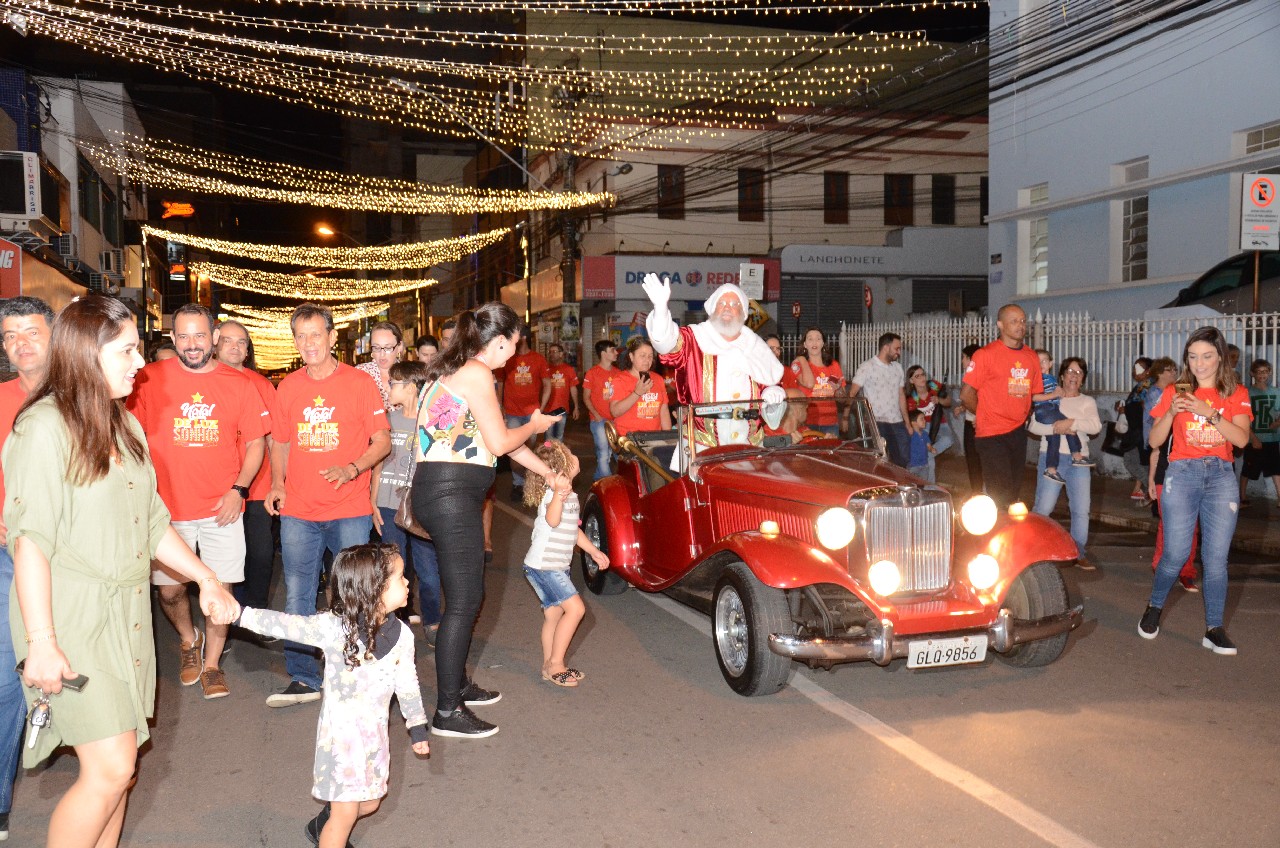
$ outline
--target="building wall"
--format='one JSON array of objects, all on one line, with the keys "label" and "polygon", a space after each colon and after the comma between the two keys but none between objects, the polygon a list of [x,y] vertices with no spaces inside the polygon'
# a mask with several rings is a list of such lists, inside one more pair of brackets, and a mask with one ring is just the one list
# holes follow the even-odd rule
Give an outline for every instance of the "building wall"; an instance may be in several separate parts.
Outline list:
[{"label": "building wall", "polygon": [[[1258,68],[1271,66],[1280,44],[1280,4],[1258,0],[1244,3],[1210,2],[1155,22],[1077,58],[1005,84],[993,79],[990,107],[991,226],[989,230],[990,252],[1002,260],[990,269],[991,304],[1017,300],[1030,308],[1107,310],[1108,317],[1130,317],[1169,301],[1181,287],[1217,262],[1239,251],[1240,175],[1249,170],[1280,169],[1280,153],[1244,158],[1240,132],[1280,120],[1280,87],[1256,84]],[[1120,277],[1117,214],[1123,195],[1117,188],[1115,165],[1149,156],[1147,278],[1124,283]],[[1048,285],[1043,295],[1030,296],[1018,288],[1018,256],[1028,249],[1018,235],[1018,208],[1026,205],[1020,193],[1039,183],[1048,183]],[[991,6],[992,44],[1004,44],[1006,27],[1018,27],[1019,14],[1033,15],[1057,3],[993,0]],[[1045,16],[1060,38],[1091,26],[1089,18]],[[1075,10],[1120,18],[1123,6],[1079,4]]]}]

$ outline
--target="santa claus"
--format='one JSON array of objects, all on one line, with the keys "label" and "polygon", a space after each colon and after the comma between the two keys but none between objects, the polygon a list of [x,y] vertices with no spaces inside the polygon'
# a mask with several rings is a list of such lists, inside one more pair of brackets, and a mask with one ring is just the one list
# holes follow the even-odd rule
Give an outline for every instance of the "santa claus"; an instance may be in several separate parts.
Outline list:
[{"label": "santa claus", "polygon": [[[744,292],[737,284],[727,283],[716,288],[704,303],[709,320],[687,327],[677,327],[669,311],[670,283],[654,274],[647,274],[641,285],[654,306],[646,321],[649,338],[662,363],[675,369],[677,399],[683,404],[759,399],[771,404],[785,402],[786,393],[778,384],[784,373],[783,366],[764,341],[745,325],[749,302]],[[760,444],[763,437],[757,421],[712,420],[697,418],[694,423],[695,445]]]}]

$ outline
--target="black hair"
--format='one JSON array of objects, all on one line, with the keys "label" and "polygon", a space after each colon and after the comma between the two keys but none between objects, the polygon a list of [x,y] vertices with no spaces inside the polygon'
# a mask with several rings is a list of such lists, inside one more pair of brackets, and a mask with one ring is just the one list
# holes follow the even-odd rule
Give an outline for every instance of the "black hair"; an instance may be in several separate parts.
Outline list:
[{"label": "black hair", "polygon": [[148,355],[149,361],[156,362],[159,354],[165,350],[172,351],[176,356],[177,350],[172,341],[166,339],[161,341],[150,349]]},{"label": "black hair", "polygon": [[383,620],[395,611],[382,609],[382,596],[387,587],[394,560],[402,556],[397,545],[368,543],[345,548],[334,557],[328,589],[329,611],[340,619],[345,637],[343,651],[345,665],[352,670],[360,666],[362,659],[370,660],[375,657],[377,631]]},{"label": "black hair", "polygon": [[1087,363],[1083,358],[1075,356],[1071,356],[1065,358],[1060,364],[1058,374],[1060,384],[1069,366],[1073,363],[1077,364],[1082,372],[1081,381],[1082,385],[1087,378],[1089,371]]},{"label": "black hair", "polygon": [[520,321],[513,309],[499,302],[489,302],[471,311],[463,312],[458,318],[455,332],[447,346],[428,364],[426,382],[432,382],[455,373],[471,358],[481,351],[495,338],[500,336],[509,338],[515,335],[520,327]]},{"label": "black hair", "polygon": [[877,352],[884,349],[888,345],[895,341],[901,341],[901,336],[895,333],[890,332],[886,332],[879,337],[877,344]]},{"label": "black hair", "polygon": [[389,370],[390,379],[397,382],[404,381],[413,381],[419,390],[426,384],[427,368],[425,363],[415,360],[406,360],[394,363]]},{"label": "black hair", "polygon": [[370,331],[370,338],[373,331],[384,330],[392,333],[396,340],[397,345],[401,344],[403,340],[403,332],[399,325],[394,322],[388,321],[380,321],[371,326]]},{"label": "black hair", "polygon": [[217,323],[211,311],[206,307],[198,303],[188,302],[174,311],[173,318],[175,325],[178,318],[183,315],[197,315],[203,317],[208,323],[211,335],[216,327]]},{"label": "black hair", "polygon": [[415,350],[425,345],[429,345],[439,350],[440,345],[436,336],[429,334],[425,334],[417,337],[414,343]]},{"label": "black hair", "polygon": [[[626,372],[632,368],[632,359],[636,350],[643,346],[648,346],[652,348],[652,343],[646,336],[638,335],[631,338],[628,343],[618,362],[618,368]],[[655,366],[656,364],[656,349],[655,351]]]},{"label": "black hair", "polygon": [[972,360],[973,357],[976,352],[981,349],[982,345],[976,343],[972,343],[962,348],[962,354]]},{"label": "black hair", "polygon": [[11,317],[22,317],[39,315],[45,318],[47,324],[52,327],[55,315],[51,307],[43,299],[27,296],[19,296],[11,298],[0,300],[0,320]]},{"label": "black hair", "polygon": [[[806,329],[800,338],[801,355],[807,356],[807,351],[804,350],[804,342],[810,332],[817,332],[823,340],[820,356],[824,367],[829,367],[835,360],[834,356],[830,350],[825,337],[820,328],[814,326]],[[895,335],[894,338],[900,338]],[[883,342],[880,347],[883,348]]]},{"label": "black hair", "polygon": [[594,348],[596,357],[599,358],[606,350],[618,348],[618,345],[611,339],[606,339],[595,342]]}]

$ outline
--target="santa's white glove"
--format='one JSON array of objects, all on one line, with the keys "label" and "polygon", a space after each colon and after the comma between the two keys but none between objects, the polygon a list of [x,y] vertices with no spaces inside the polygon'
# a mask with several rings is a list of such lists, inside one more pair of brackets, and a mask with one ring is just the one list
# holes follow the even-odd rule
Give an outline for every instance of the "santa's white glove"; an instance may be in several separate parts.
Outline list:
[{"label": "santa's white glove", "polygon": [[763,388],[761,397],[765,404],[775,404],[784,403],[787,398],[786,391],[780,386],[774,385]]},{"label": "santa's white glove", "polygon": [[647,273],[643,279],[642,288],[654,306],[655,311],[666,311],[671,296],[669,280],[665,280],[652,273]]},{"label": "santa's white glove", "polygon": [[658,354],[670,353],[676,348],[679,336],[678,331],[668,307],[671,292],[669,280],[661,279],[655,274],[649,273],[643,278],[642,287],[654,306],[646,319],[646,327],[650,341]]}]

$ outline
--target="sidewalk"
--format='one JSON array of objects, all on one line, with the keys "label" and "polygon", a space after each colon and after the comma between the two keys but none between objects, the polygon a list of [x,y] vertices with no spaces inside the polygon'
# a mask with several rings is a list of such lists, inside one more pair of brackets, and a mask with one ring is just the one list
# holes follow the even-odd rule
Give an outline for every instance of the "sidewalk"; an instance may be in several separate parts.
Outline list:
[{"label": "sidewalk", "polygon": [[[1148,531],[1154,543],[1157,522],[1149,507],[1139,507],[1129,496],[1132,489],[1132,479],[1104,476],[1096,473],[1092,476],[1091,497],[1091,518],[1093,522],[1109,526]],[[1280,522],[1272,522],[1272,513],[1278,509],[1269,498],[1254,496],[1251,505],[1240,509],[1232,545],[1234,550],[1263,555],[1280,557]],[[937,481],[958,494],[968,494],[969,485],[964,457],[948,453],[939,458],[937,465]],[[1022,498],[1029,508],[1033,503],[1036,483],[1034,466],[1028,464],[1022,484]],[[1055,515],[1066,519],[1066,495],[1060,497]]]}]

